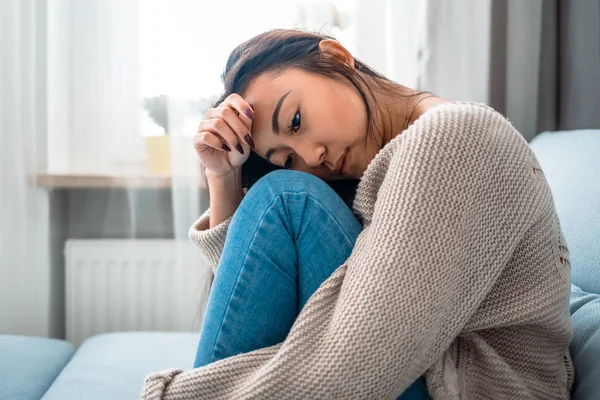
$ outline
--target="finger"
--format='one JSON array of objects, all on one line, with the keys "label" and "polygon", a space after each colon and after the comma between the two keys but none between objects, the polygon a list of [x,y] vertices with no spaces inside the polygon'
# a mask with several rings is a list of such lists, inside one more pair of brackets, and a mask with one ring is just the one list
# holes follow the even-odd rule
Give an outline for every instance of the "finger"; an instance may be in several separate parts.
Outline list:
[{"label": "finger", "polygon": [[226,106],[221,106],[207,111],[206,118],[209,119],[219,118],[224,120],[238,137],[239,141],[245,143],[253,149],[255,146],[251,134],[246,126],[234,109]]},{"label": "finger", "polygon": [[230,152],[231,150],[228,145],[223,142],[222,139],[215,134],[211,132],[206,131],[202,131],[193,136],[193,146],[197,152],[202,152],[202,146],[206,146],[222,151],[226,152]]},{"label": "finger", "polygon": [[212,132],[217,134],[227,142],[231,149],[235,149],[242,154],[244,154],[243,148],[238,137],[228,124],[223,119],[219,118],[215,118],[213,119],[205,120],[201,122],[199,130]]},{"label": "finger", "polygon": [[226,98],[221,105],[225,105],[234,109],[238,112],[239,116],[246,125],[249,130],[251,129],[251,125],[255,118],[254,110],[252,106],[243,98],[237,93],[233,93]]}]

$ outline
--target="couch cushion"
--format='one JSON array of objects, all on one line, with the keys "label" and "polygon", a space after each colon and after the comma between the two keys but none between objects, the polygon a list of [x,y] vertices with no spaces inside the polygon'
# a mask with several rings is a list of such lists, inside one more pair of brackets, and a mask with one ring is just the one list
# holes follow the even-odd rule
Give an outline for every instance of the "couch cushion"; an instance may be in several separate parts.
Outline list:
[{"label": "couch cushion", "polygon": [[600,240],[600,178],[600,130],[570,131],[546,132],[537,136],[531,144],[550,186],[561,225],[570,254],[572,284],[570,302],[571,319],[573,326],[573,338],[570,348],[575,370],[575,380],[572,392],[572,400],[600,400],[600,386],[598,382],[600,375]]},{"label": "couch cushion", "polygon": [[571,271],[571,281],[585,292],[600,294],[600,150],[600,130],[543,132],[530,142],[551,188],[556,208],[570,253]]},{"label": "couch cushion", "polygon": [[600,386],[597,381],[600,377],[600,295],[587,293],[573,284],[571,291],[571,312],[574,331],[573,336],[573,342],[570,349],[571,355],[575,364],[575,371],[576,383],[572,393],[572,400],[581,400],[585,399],[594,400],[600,399]]},{"label": "couch cushion", "polygon": [[145,377],[150,373],[174,367],[185,369],[192,369],[199,337],[197,333],[127,332],[125,333],[111,333],[94,336],[84,342],[43,398],[45,400],[59,400],[82,399],[90,400],[103,399],[135,399],[139,398]]},{"label": "couch cushion", "polygon": [[40,399],[70,359],[74,351],[73,346],[69,343],[61,340],[22,336],[0,335],[0,399],[22,400],[31,399]]}]

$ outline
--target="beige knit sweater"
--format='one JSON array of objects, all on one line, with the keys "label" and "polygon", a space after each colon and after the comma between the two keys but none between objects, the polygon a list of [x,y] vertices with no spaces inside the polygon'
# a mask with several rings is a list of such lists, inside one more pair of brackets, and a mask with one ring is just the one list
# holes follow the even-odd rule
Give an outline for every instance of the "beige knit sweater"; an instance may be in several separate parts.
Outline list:
[{"label": "beige knit sweater", "polygon": [[[141,398],[145,399],[395,399],[423,373],[432,399],[568,399],[574,373],[568,350],[572,330],[568,304],[570,269],[568,252],[544,174],[527,143],[505,117],[481,103],[453,102],[435,106],[389,143],[373,158],[360,182],[353,208],[361,217],[364,227],[349,258],[319,287],[302,310],[284,343],[221,360],[201,368],[184,372],[176,368],[147,376]],[[192,227],[191,236],[216,269],[229,220],[209,230],[207,213]]]}]

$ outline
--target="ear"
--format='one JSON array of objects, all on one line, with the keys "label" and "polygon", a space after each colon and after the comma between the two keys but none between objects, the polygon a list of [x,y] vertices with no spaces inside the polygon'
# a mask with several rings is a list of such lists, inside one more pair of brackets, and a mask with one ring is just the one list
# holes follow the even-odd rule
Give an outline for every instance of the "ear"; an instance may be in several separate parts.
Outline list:
[{"label": "ear", "polygon": [[319,51],[335,60],[345,64],[354,70],[354,59],[350,52],[342,45],[338,42],[334,40],[330,39],[325,39],[320,41],[318,47]]}]

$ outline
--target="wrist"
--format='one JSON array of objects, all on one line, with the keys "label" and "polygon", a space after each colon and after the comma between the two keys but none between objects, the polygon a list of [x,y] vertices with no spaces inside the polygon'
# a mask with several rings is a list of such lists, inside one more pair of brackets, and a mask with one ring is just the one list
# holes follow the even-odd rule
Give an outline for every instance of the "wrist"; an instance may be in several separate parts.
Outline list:
[{"label": "wrist", "polygon": [[216,172],[206,169],[205,172],[205,176],[209,179],[216,179],[214,180],[223,179],[231,179],[238,176],[241,176],[241,166],[237,167],[235,167],[232,169],[226,172]]},{"label": "wrist", "polygon": [[241,189],[242,185],[241,172],[241,167],[236,167],[229,172],[225,173],[217,173],[206,170],[205,174],[209,188],[220,188],[222,187],[239,188]]}]

